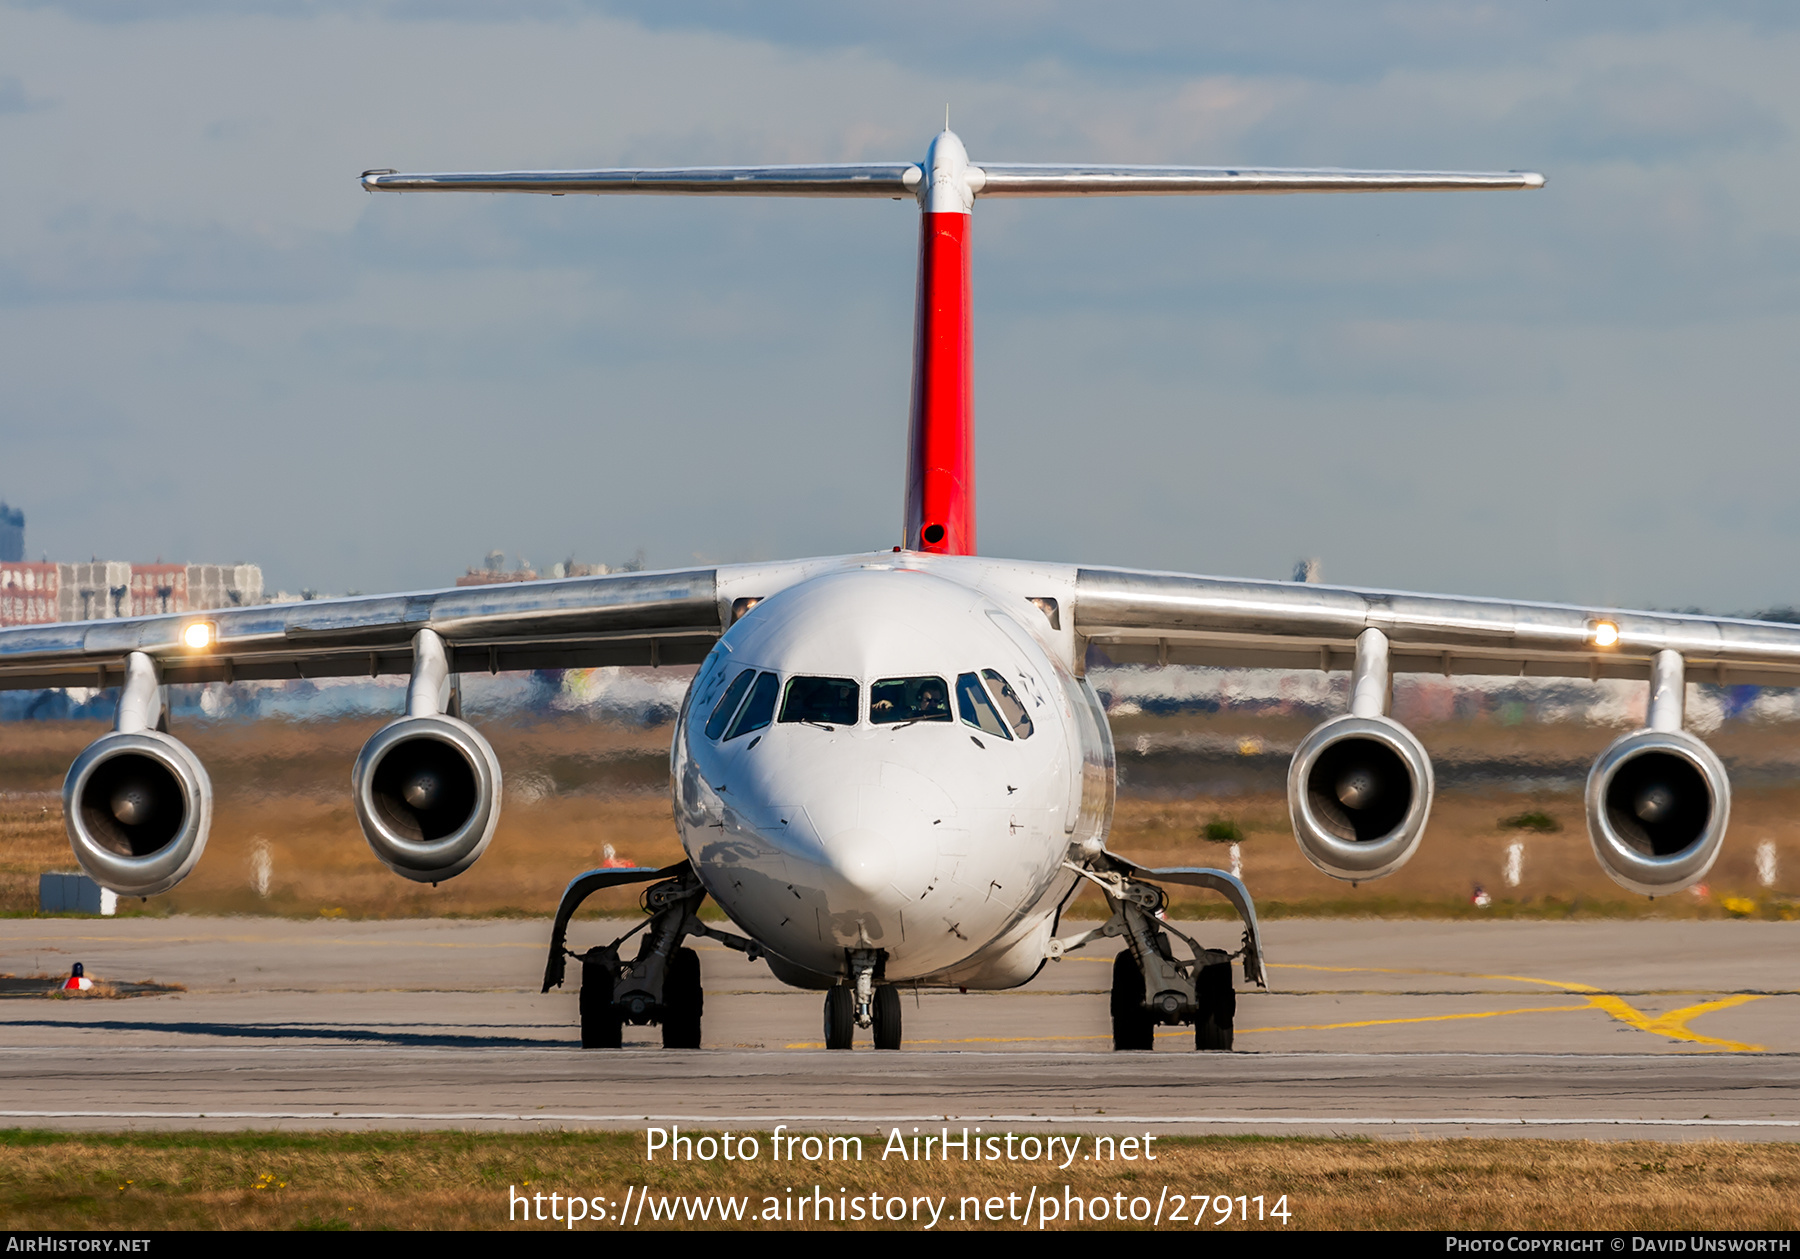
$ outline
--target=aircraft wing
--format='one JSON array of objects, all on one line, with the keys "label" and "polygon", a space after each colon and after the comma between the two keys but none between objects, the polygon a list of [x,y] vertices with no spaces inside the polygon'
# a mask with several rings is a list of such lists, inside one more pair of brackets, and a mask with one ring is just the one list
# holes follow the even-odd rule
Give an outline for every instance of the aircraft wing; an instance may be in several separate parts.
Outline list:
[{"label": "aircraft wing", "polygon": [[[733,616],[729,588],[733,566],[468,587],[175,614],[0,629],[0,689],[120,685],[129,654],[142,652],[158,662],[163,683],[409,674],[414,668],[413,637],[424,628],[441,635],[452,673],[630,664],[691,664],[701,660]],[[185,645],[184,632],[197,621],[209,623],[208,644],[198,649]]]},{"label": "aircraft wing", "polygon": [[1313,584],[1084,567],[1077,570],[1074,618],[1075,632],[1115,663],[1350,670],[1358,637],[1368,629],[1380,629],[1389,641],[1389,667],[1395,672],[1649,679],[1656,653],[1671,649],[1684,657],[1687,681],[1800,687],[1800,625],[1727,618],[1371,590]]}]

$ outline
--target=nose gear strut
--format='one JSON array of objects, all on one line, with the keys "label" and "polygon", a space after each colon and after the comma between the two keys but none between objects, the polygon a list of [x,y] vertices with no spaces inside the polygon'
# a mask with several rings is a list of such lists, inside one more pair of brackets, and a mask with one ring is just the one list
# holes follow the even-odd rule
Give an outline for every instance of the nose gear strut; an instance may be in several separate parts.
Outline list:
[{"label": "nose gear strut", "polygon": [[902,1042],[902,1008],[898,987],[885,982],[886,955],[883,951],[871,949],[845,950],[850,982],[836,984],[826,992],[824,1011],[824,1036],[827,1049],[852,1049],[855,1028],[872,1029],[876,1049],[898,1050]]}]

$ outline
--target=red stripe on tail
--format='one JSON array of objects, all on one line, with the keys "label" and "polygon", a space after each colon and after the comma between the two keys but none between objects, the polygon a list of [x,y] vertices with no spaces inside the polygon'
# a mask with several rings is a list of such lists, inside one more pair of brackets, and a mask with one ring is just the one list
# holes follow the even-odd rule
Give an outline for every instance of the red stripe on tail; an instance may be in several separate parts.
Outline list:
[{"label": "red stripe on tail", "polygon": [[970,215],[963,213],[922,213],[921,220],[914,369],[903,545],[908,549],[942,554],[973,555],[976,545],[975,529],[970,296]]}]

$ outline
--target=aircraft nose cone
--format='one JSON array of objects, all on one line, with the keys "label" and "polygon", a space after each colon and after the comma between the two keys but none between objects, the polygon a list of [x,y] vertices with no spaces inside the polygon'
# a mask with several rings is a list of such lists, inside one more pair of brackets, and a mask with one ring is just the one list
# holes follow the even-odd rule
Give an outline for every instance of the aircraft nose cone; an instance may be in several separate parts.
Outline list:
[{"label": "aircraft nose cone", "polygon": [[891,840],[872,831],[859,829],[841,832],[825,840],[824,846],[832,872],[859,893],[873,895],[888,889],[894,872],[894,846]]}]

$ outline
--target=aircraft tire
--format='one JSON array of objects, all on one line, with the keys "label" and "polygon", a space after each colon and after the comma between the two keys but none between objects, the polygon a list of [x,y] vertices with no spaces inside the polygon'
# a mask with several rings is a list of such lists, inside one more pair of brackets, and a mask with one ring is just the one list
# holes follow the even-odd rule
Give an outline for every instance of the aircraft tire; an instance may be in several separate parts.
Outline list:
[{"label": "aircraft tire", "polygon": [[1150,1050],[1154,1048],[1154,1017],[1143,1005],[1145,989],[1141,972],[1131,952],[1128,948],[1115,957],[1111,994],[1111,1017],[1115,1051]]},{"label": "aircraft tire", "polygon": [[875,1048],[879,1050],[899,1050],[902,1044],[902,1002],[897,986],[883,983],[874,989],[873,1016],[873,1031]]},{"label": "aircraft tire", "polygon": [[1232,984],[1230,963],[1221,963],[1200,968],[1197,978],[1196,990],[1199,1006],[1195,1021],[1195,1048],[1201,1051],[1231,1051],[1233,1044],[1233,1028],[1235,1012],[1235,991]]},{"label": "aircraft tire", "polygon": [[664,988],[664,1013],[662,1021],[662,1042],[665,1049],[697,1049],[701,1047],[701,1030],[704,998],[699,959],[694,949],[683,947],[675,950],[671,957]]},{"label": "aircraft tire", "polygon": [[827,1050],[850,1050],[852,1046],[855,1024],[855,1007],[853,994],[848,986],[839,983],[827,991],[824,1003],[824,1037]]},{"label": "aircraft tire", "polygon": [[584,960],[582,966],[582,980],[579,998],[582,1048],[616,1049],[621,1047],[623,1020],[614,1008],[612,1001],[617,968],[606,963]]}]

